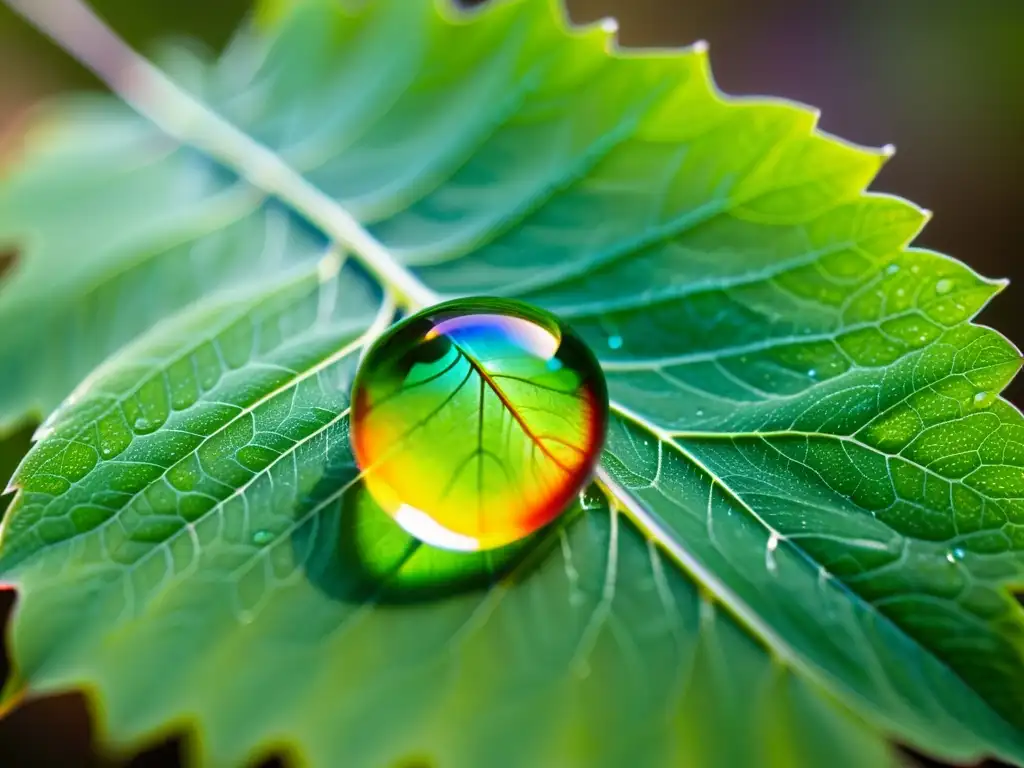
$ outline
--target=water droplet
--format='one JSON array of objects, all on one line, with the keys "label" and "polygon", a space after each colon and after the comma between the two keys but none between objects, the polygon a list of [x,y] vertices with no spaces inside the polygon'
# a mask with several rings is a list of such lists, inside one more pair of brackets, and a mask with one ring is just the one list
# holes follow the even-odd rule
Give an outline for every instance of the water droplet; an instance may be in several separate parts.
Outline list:
[{"label": "water droplet", "polygon": [[812,379],[816,377],[817,373],[816,369],[811,368],[813,369],[809,369],[807,373],[808,377],[812,378]]},{"label": "water droplet", "polygon": [[144,416],[140,416],[134,420],[133,426],[135,430],[143,431],[150,428],[150,422]]},{"label": "water droplet", "polygon": [[900,298],[904,297],[906,292],[904,288],[900,288],[896,290],[896,295],[899,299]]},{"label": "water droplet", "polygon": [[966,553],[964,549],[959,547],[952,549],[951,554],[955,560],[961,560],[965,557]]},{"label": "water droplet", "polygon": [[886,267],[885,273],[890,275],[898,273],[900,270],[900,266],[897,264],[891,264]]},{"label": "water droplet", "polygon": [[702,409],[698,409],[695,415],[699,418],[704,416],[704,410]]},{"label": "water droplet", "polygon": [[609,347],[614,350],[620,349],[623,345],[623,338],[619,335],[613,335],[608,338],[607,342]]},{"label": "water droplet", "polygon": [[558,357],[553,357],[546,361],[545,366],[548,370],[553,372],[559,370],[563,367],[563,363]]},{"label": "water droplet", "polygon": [[975,394],[973,400],[976,405],[983,405],[987,401],[989,397],[989,392],[982,391]]},{"label": "water droplet", "polygon": [[936,282],[935,289],[936,294],[941,295],[948,294],[953,289],[954,285],[952,280],[943,278]]},{"label": "water droplet", "polygon": [[258,545],[265,545],[274,540],[274,535],[270,530],[261,529],[253,533],[252,538],[253,542]]},{"label": "water droplet", "polygon": [[775,552],[778,546],[780,538],[778,534],[773,531],[768,541],[765,552],[765,565],[767,570],[774,575],[777,571],[777,564],[775,556]]},{"label": "water droplet", "polygon": [[407,532],[428,544],[445,549],[469,551],[499,547],[522,539],[557,517],[577,496],[594,469],[604,437],[608,410],[607,388],[599,364],[585,344],[553,315],[525,304],[509,300],[467,299],[443,303],[407,318],[390,329],[366,353],[353,385],[351,438],[356,461],[365,474],[365,487],[377,502]]},{"label": "water droplet", "polygon": [[115,445],[105,440],[100,442],[100,452],[103,457],[106,458],[113,456],[116,451]]}]

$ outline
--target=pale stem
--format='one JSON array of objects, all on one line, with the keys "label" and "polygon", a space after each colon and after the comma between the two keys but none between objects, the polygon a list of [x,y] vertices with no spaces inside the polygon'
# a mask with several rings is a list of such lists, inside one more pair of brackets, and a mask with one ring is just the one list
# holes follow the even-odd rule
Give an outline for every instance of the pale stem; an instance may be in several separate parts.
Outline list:
[{"label": "pale stem", "polygon": [[81,0],[2,0],[98,76],[114,93],[171,137],[196,148],[230,168],[265,193],[281,199],[335,242],[347,248],[382,284],[391,288],[401,304],[413,310],[436,303],[440,297],[404,266],[351,215],[341,205],[308,182],[268,148],[264,147],[199,101],[127,45]]}]

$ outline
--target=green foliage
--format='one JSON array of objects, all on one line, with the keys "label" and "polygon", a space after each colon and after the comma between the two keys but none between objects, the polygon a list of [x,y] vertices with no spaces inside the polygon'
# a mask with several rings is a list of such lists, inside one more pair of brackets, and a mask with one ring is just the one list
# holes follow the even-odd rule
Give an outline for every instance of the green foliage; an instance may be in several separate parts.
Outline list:
[{"label": "green foliage", "polygon": [[461,557],[414,546],[368,500],[349,451],[348,391],[361,349],[392,320],[391,286],[373,251],[346,258],[314,212],[260,175],[244,150],[210,160],[167,139],[109,98],[64,102],[0,192],[0,241],[17,243],[22,255],[0,292],[0,423],[9,427],[59,404],[13,481],[19,490],[0,538],[0,572],[23,593],[12,628],[14,661],[32,693],[88,687],[108,742],[130,746],[170,728],[194,727],[193,753],[202,764],[229,765],[283,747],[314,765],[561,766],[895,765],[892,738],[953,760],[995,754],[1024,765],[1024,615],[1011,593],[1024,567],[1024,420],[998,394],[1020,366],[1019,353],[999,335],[969,322],[1001,286],[938,254],[907,247],[925,216],[906,201],[863,192],[885,157],[818,134],[810,111],[781,101],[724,99],[712,87],[702,49],[652,55],[610,51],[607,29],[571,30],[544,0],[496,3],[469,15],[422,0],[308,1],[267,5],[263,32],[246,31],[220,62],[180,70],[200,97],[331,199],[329,217],[349,213],[424,285],[443,295],[510,295],[555,311],[595,349],[608,379],[613,411],[600,480],[568,515],[505,558]]}]

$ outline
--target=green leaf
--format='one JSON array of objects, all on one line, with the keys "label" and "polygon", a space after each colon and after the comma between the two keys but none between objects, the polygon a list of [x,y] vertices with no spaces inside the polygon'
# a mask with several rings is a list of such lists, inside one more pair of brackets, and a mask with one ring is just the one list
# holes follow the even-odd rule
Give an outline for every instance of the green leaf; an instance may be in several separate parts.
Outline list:
[{"label": "green leaf", "polygon": [[[0,537],[0,573],[23,592],[13,625],[13,659],[32,693],[85,687],[95,693],[106,741],[131,746],[169,728],[195,727],[194,754],[203,764],[233,765],[282,747],[314,765],[806,766],[895,764],[892,738],[958,761],[993,754],[1024,765],[1024,620],[1011,590],[1020,583],[1024,421],[999,395],[1021,358],[1000,335],[969,322],[1000,287],[945,256],[908,247],[925,215],[907,202],[863,191],[889,152],[861,150],[815,132],[812,112],[781,101],[725,99],[712,87],[702,47],[660,55],[611,50],[608,28],[567,29],[560,11],[541,0],[496,3],[469,14],[423,0],[297,0],[266,5],[264,33],[244,32],[220,62],[186,68],[204,107],[137,61],[125,97],[172,136],[202,151],[180,148],[107,99],[62,107],[65,117],[0,190],[0,241],[16,243],[21,258],[0,294],[0,323],[18,329],[1,341],[0,421],[8,425],[51,407],[105,359],[50,418],[13,482],[19,490]],[[395,318],[394,301],[411,310],[441,295],[510,295],[555,311],[597,351],[611,390],[612,419],[598,483],[557,523],[509,554],[458,556],[414,545],[368,498],[348,447],[348,391],[361,350]]]}]

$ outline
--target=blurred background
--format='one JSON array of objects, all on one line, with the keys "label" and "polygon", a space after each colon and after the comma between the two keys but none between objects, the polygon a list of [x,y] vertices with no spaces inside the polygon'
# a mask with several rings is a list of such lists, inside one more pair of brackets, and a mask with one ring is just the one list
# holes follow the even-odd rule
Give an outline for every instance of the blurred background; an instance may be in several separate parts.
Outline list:
[{"label": "blurred background", "polygon": [[[822,129],[868,146],[894,143],[898,151],[874,184],[876,190],[900,194],[936,214],[916,244],[955,256],[989,277],[1008,277],[1015,283],[983,314],[982,321],[1024,344],[1024,262],[1018,254],[1024,233],[1024,0],[567,0],[571,18],[581,23],[612,15],[620,21],[620,39],[624,45],[665,47],[707,39],[717,82],[728,93],[785,96],[822,109]],[[0,766],[173,766],[179,764],[181,744],[170,740],[127,762],[93,755],[88,716],[80,696],[58,700],[31,703],[0,722]],[[99,84],[82,68],[0,5],[0,171],[17,156],[18,140],[33,103],[69,89],[99,89]],[[187,37],[219,50],[251,6],[250,0],[95,0],[90,4],[129,42],[144,52],[163,37]],[[0,447],[0,474],[8,477],[28,440],[28,431]],[[1006,393],[1016,404],[1024,406],[1024,380],[1018,379]],[[0,593],[0,617],[10,610],[10,593]],[[921,758],[908,755],[909,765],[936,765]]]}]

